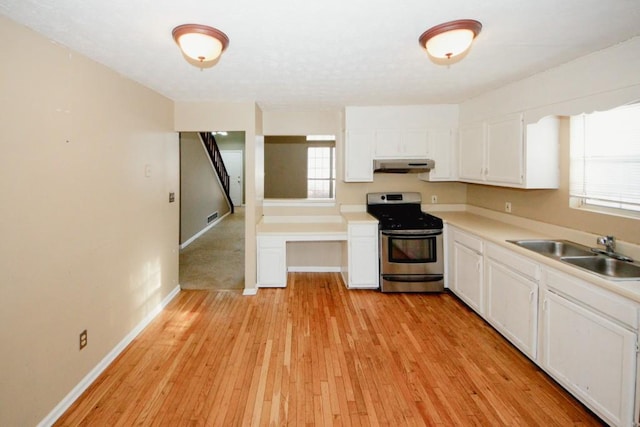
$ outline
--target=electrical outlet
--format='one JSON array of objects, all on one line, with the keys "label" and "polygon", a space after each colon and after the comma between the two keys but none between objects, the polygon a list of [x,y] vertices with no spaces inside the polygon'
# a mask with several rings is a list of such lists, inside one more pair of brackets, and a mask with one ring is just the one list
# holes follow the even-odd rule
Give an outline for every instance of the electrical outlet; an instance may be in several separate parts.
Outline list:
[{"label": "electrical outlet", "polygon": [[512,207],[510,202],[505,202],[505,212],[510,213],[512,212]]},{"label": "electrical outlet", "polygon": [[433,204],[437,204],[438,202],[438,200],[437,195],[432,195],[431,198],[431,203]]},{"label": "electrical outlet", "polygon": [[88,336],[86,328],[85,330],[80,333],[79,340],[79,349],[82,350],[87,345],[88,341]]}]

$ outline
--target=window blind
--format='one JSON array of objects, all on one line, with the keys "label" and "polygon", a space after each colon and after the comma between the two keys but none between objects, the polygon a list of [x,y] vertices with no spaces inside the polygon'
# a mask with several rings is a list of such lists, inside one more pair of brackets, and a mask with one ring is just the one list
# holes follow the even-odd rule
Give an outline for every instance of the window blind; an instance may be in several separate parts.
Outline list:
[{"label": "window blind", "polygon": [[570,196],[581,199],[583,204],[587,204],[629,210],[640,211],[640,104],[633,104],[607,111],[572,116],[570,126],[571,143],[570,154]]}]

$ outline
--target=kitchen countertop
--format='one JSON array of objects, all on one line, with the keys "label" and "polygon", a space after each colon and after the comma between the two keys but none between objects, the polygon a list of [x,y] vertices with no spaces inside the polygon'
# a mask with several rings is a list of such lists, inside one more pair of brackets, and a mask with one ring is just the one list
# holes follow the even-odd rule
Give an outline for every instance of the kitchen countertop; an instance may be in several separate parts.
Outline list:
[{"label": "kitchen countertop", "polygon": [[297,240],[324,240],[334,238],[337,240],[347,240],[347,226],[346,222],[328,222],[324,221],[314,222],[268,222],[260,221],[256,227],[256,232],[258,236],[263,235],[274,235],[292,237],[297,237]]},{"label": "kitchen countertop", "polygon": [[256,232],[259,236],[268,234],[277,235],[308,237],[312,240],[326,236],[339,236],[341,240],[346,240],[347,236],[347,227],[348,223],[377,224],[378,220],[365,212],[348,212],[337,215],[318,217],[265,217],[256,225]]},{"label": "kitchen countertop", "polygon": [[474,234],[492,243],[499,245],[539,263],[553,268],[640,303],[640,281],[616,281],[608,280],[566,264],[557,260],[537,253],[508,242],[506,240],[537,239],[561,239],[572,240],[566,236],[558,235],[550,236],[528,228],[513,225],[480,215],[467,212],[432,212],[436,216],[442,218],[444,222]]},{"label": "kitchen countertop", "polygon": [[345,212],[341,215],[347,222],[352,223],[356,223],[377,224],[378,220],[369,214],[365,212]]}]

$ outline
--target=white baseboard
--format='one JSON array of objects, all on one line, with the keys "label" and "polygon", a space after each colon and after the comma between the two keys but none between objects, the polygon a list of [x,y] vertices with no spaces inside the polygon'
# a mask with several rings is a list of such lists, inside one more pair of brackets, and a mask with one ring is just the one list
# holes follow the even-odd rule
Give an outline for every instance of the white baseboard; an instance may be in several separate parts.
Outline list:
[{"label": "white baseboard", "polygon": [[82,379],[58,404],[38,425],[38,427],[47,427],[53,425],[56,421],[80,396],[115,359],[136,337],[169,303],[180,291],[180,286],[178,285],[131,331]]},{"label": "white baseboard", "polygon": [[338,266],[291,266],[287,268],[287,272],[341,272],[341,268]]},{"label": "white baseboard", "polygon": [[243,291],[243,295],[246,296],[250,296],[257,295],[258,290],[257,286],[253,288],[245,288]]},{"label": "white baseboard", "polygon": [[228,212],[219,218],[215,221],[208,225],[200,231],[186,241],[179,246],[181,250],[185,248],[190,244],[192,243],[216,225],[223,219],[231,213],[229,212]]}]

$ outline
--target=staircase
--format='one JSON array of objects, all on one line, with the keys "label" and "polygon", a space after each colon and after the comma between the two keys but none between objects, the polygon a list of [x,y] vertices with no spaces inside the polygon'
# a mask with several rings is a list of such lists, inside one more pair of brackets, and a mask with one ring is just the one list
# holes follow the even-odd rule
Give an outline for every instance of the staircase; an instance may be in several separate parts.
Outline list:
[{"label": "staircase", "polygon": [[231,213],[234,213],[234,206],[230,194],[230,179],[214,136],[211,132],[200,132],[199,135],[209,155],[210,159],[222,185],[224,193],[230,207]]}]

